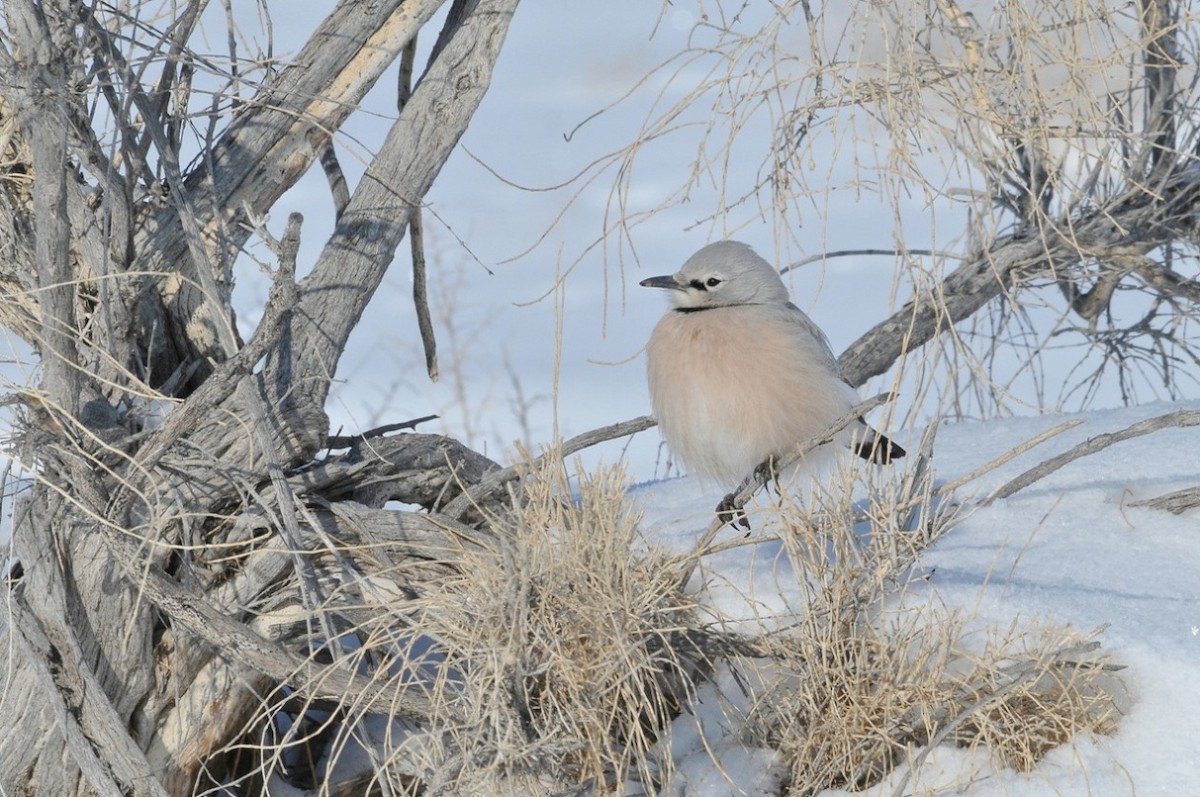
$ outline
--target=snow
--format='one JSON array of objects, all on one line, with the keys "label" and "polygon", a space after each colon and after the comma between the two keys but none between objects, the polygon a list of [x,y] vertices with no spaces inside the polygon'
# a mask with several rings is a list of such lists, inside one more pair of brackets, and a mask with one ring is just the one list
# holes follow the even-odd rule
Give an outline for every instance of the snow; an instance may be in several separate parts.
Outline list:
[{"label": "snow", "polygon": [[[1196,484],[1200,471],[1200,428],[1167,428],[1123,442],[1071,463],[1012,496],[985,506],[972,505],[1019,473],[1091,437],[1181,409],[1200,410],[1199,403],[1159,404],[1081,414],[953,424],[939,429],[932,458],[936,484],[957,480],[1042,432],[1074,419],[1081,423],[961,487],[955,494],[968,506],[959,522],[923,554],[916,567],[922,576],[904,598],[913,606],[927,600],[969,612],[977,626],[1054,622],[1087,633],[1098,629],[1101,648],[1125,669],[1118,674],[1130,693],[1114,736],[1085,735],[1047,754],[1029,774],[996,766],[983,755],[946,746],[933,750],[903,790],[905,794],[959,793],[964,786],[971,795],[1200,795],[1200,510],[1179,515],[1129,504]],[[738,690],[719,679],[676,724],[677,795],[771,794],[772,752],[737,743]],[[724,552],[706,563],[703,599],[719,614],[763,618],[771,611],[784,612],[794,596],[787,594],[780,544],[768,541]],[[630,493],[643,503],[650,541],[686,550],[705,529],[721,493],[683,478],[635,487]],[[906,773],[903,765],[880,783],[858,794],[891,795]],[[771,528],[757,525],[753,533],[769,540]],[[832,789],[823,795],[850,794]],[[904,444],[916,445],[916,433]]]},{"label": "snow", "polygon": [[720,797],[730,795],[741,797],[770,797],[777,794],[784,768],[779,755],[770,749],[746,744],[741,738],[742,717],[748,709],[748,700],[727,667],[719,667],[711,682],[701,686],[690,711],[681,715],[672,726],[671,755],[676,764],[670,780],[663,791],[664,795],[696,797]]}]

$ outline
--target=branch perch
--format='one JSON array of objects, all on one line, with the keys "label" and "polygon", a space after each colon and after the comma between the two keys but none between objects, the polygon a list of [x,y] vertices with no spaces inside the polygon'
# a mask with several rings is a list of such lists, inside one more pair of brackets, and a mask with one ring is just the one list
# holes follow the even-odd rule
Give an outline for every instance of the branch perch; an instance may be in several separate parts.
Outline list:
[{"label": "branch perch", "polygon": [[771,478],[795,464],[806,455],[820,446],[829,443],[849,424],[879,406],[894,400],[896,394],[886,391],[853,407],[819,433],[799,444],[788,454],[776,461],[769,459],[761,464],[732,492],[726,495],[715,510],[717,517],[710,524],[706,532],[693,549],[693,555],[686,560],[681,577],[681,582],[687,584],[697,565],[721,529],[732,522],[739,526],[745,523],[744,506]]}]

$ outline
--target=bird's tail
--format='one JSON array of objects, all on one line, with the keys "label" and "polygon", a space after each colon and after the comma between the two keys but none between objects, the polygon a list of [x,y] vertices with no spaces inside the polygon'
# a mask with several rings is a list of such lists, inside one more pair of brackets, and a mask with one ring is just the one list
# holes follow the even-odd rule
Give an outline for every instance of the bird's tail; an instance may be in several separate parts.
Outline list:
[{"label": "bird's tail", "polygon": [[868,426],[864,422],[863,426],[852,442],[852,450],[863,459],[876,464],[889,464],[894,460],[900,459],[906,455],[905,449],[881,433]]}]

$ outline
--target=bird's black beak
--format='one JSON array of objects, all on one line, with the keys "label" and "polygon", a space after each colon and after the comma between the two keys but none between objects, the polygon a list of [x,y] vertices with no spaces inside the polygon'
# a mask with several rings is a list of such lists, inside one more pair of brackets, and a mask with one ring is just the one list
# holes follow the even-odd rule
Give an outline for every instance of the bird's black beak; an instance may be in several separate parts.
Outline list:
[{"label": "bird's black beak", "polygon": [[673,275],[664,275],[660,276],[650,277],[641,281],[639,285],[643,287],[647,287],[677,290],[684,290],[684,287],[678,283]]}]

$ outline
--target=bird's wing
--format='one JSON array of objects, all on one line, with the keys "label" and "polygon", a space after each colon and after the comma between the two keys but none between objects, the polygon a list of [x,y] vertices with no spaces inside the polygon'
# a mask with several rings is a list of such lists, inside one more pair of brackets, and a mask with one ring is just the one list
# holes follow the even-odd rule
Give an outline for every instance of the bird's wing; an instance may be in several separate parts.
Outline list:
[{"label": "bird's wing", "polygon": [[[884,435],[868,425],[864,419],[860,417],[857,432],[858,438],[851,445],[856,454],[864,459],[877,464],[888,464],[905,456],[906,450]],[[793,324],[802,329],[815,340],[827,366],[848,388],[856,397],[857,391],[842,374],[840,366],[824,333],[805,313],[789,302],[788,307],[788,323]]]},{"label": "bird's wing", "polygon": [[814,351],[821,359],[823,364],[829,368],[831,372],[844,381],[839,364],[826,335],[806,314],[791,302],[786,304],[786,313],[785,318],[787,323],[795,326],[814,341]]}]

